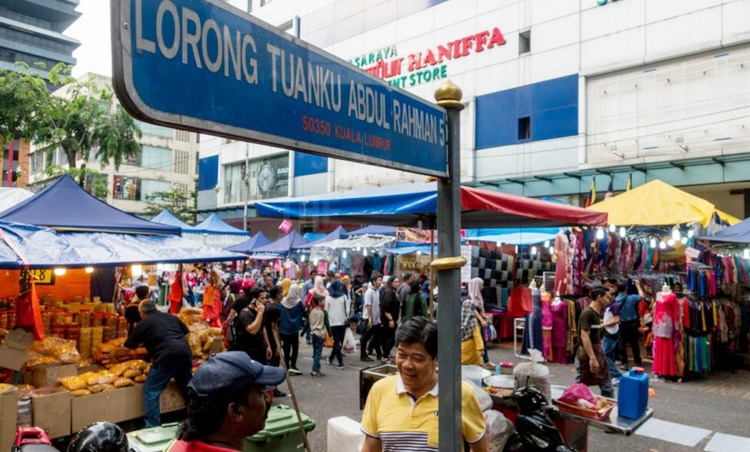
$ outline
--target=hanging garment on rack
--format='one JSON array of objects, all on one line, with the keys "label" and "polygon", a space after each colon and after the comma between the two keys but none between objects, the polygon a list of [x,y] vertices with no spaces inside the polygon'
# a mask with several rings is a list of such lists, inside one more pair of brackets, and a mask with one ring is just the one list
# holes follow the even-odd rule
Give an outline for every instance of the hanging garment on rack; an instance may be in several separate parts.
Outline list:
[{"label": "hanging garment on rack", "polygon": [[[554,362],[562,364],[568,364],[567,354],[566,350],[568,345],[568,305],[567,301],[557,300],[552,302],[550,310],[552,315],[552,354]],[[576,331],[575,327],[572,331]]]},{"label": "hanging garment on rack", "polygon": [[523,345],[522,350],[522,354],[528,354],[528,350],[533,349],[539,350],[541,353],[543,350],[542,327],[542,317],[541,294],[540,289],[532,289],[532,311],[525,316],[525,324]]},{"label": "hanging garment on rack", "polygon": [[652,370],[654,374],[669,376],[677,376],[677,371],[675,357],[675,352],[677,337],[677,333],[680,329],[679,324],[679,316],[677,300],[677,296],[673,293],[668,293],[658,292],[654,308],[654,319],[653,328],[654,334],[653,357],[653,365]]}]

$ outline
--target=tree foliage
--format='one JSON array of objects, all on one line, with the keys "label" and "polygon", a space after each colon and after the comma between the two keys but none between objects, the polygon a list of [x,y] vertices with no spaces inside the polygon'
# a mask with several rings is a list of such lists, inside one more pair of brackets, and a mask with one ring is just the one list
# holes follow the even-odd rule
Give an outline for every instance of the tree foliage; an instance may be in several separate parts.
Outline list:
[{"label": "tree foliage", "polygon": [[182,221],[188,223],[192,223],[196,220],[194,211],[196,199],[196,194],[184,191],[174,185],[170,191],[156,192],[146,196],[146,200],[148,204],[143,213],[144,217],[151,218],[159,214],[162,210],[167,209],[176,217]]},{"label": "tree foliage", "polygon": [[88,169],[85,164],[80,168],[66,168],[56,165],[48,165],[44,173],[48,180],[40,185],[46,186],[48,182],[52,182],[64,174],[68,174],[88,192],[101,200],[106,201],[108,193],[108,181],[106,176],[95,170]]},{"label": "tree foliage", "polygon": [[53,96],[48,93],[43,79],[27,70],[19,72],[0,71],[0,104],[6,112],[0,113],[0,135],[31,138],[42,151],[53,151],[61,148],[66,155],[71,169],[76,168],[76,156],[86,156],[91,149],[96,149],[95,155],[103,168],[111,161],[117,170],[124,160],[137,156],[141,148],[136,140],[143,135],[132,117],[119,107],[113,107],[114,94],[109,87],[100,88],[92,81],[77,81],[69,75],[70,67],[59,63],[49,71],[49,79],[52,84],[65,89],[66,96]]}]

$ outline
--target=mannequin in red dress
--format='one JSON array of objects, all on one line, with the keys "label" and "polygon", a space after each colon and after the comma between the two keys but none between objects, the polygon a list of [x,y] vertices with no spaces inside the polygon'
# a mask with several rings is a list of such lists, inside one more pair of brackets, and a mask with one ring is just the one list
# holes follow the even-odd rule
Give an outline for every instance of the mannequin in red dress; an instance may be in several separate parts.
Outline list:
[{"label": "mannequin in red dress", "polygon": [[653,333],[654,337],[653,354],[653,366],[652,371],[655,377],[662,376],[677,376],[677,369],[675,357],[675,352],[680,339],[680,327],[677,297],[671,290],[669,286],[665,284],[662,289],[662,291],[657,294],[654,306]]}]

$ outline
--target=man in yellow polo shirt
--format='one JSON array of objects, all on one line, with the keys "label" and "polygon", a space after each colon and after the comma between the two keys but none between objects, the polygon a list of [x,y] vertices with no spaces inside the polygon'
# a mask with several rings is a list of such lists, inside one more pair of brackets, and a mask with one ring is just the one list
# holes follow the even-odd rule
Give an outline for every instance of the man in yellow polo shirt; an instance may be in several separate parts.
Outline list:
[{"label": "man in yellow polo shirt", "polygon": [[[397,353],[396,362],[399,374],[379,380],[371,389],[364,409],[361,427],[366,436],[362,452],[401,451],[437,451],[439,446],[437,350],[437,326],[423,317],[415,317],[400,326],[396,334]],[[485,431],[485,422],[476,394],[468,383],[462,382],[462,432],[464,441],[470,444],[472,452],[488,452],[488,436]]]}]

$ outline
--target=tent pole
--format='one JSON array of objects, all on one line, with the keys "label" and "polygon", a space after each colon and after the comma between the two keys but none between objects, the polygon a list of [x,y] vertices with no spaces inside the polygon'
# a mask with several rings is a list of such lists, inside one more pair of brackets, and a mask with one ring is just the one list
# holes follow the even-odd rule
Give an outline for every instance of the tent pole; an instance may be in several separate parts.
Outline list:
[{"label": "tent pole", "polygon": [[[434,301],[433,288],[436,287],[435,273],[431,265],[430,267],[429,274],[430,287],[429,285],[429,301],[428,310],[429,320],[432,321],[434,320]],[[430,225],[430,262],[434,261],[435,257],[434,236],[434,226],[435,228],[434,218],[431,218]]]},{"label": "tent pole", "polygon": [[461,88],[448,81],[434,92],[438,105],[447,110],[447,177],[438,177],[437,204],[438,246],[439,258],[430,265],[438,270],[441,312],[438,321],[438,360],[440,368],[438,379],[441,395],[439,402],[439,410],[440,452],[459,452],[463,450],[461,403],[461,366],[460,327],[461,310],[460,289],[460,269],[463,265],[460,250],[461,205],[460,184],[460,112],[465,106],[461,103],[462,93]]}]

